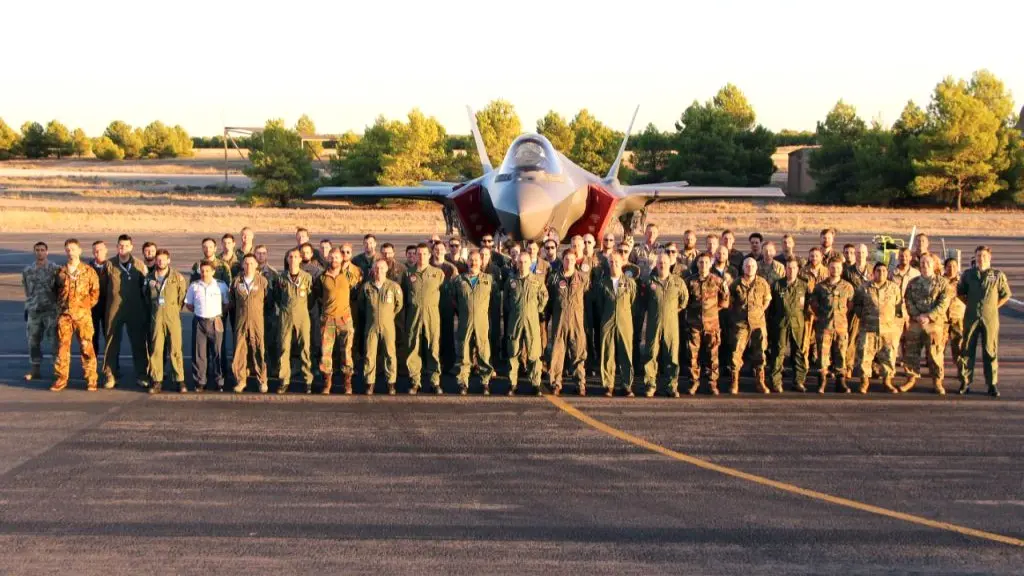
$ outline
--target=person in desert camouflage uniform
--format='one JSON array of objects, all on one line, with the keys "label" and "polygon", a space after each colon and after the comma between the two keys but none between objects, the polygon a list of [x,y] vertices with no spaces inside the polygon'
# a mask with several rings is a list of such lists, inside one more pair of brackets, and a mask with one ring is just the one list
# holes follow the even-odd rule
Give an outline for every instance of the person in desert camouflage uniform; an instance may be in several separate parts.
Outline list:
[{"label": "person in desert camouflage uniform", "polygon": [[68,263],[57,271],[55,283],[57,310],[57,341],[54,368],[54,382],[50,389],[54,391],[60,391],[67,387],[70,367],[70,352],[72,337],[78,337],[83,369],[88,391],[96,391],[98,378],[96,356],[92,341],[93,331],[91,311],[98,301],[100,288],[98,275],[91,267],[80,262],[81,248],[77,239],[69,239],[64,242]]},{"label": "person in desert camouflage uniform", "polygon": [[30,355],[31,369],[24,379],[29,380],[41,378],[42,344],[44,340],[54,343],[56,331],[56,305],[54,284],[59,266],[48,261],[48,246],[43,242],[37,242],[34,246],[35,262],[24,269],[22,273],[22,284],[25,295],[25,315]]},{"label": "person in desert camouflage uniform", "polygon": [[[948,283],[949,297],[948,295],[949,305],[947,309],[946,329],[943,341],[949,343],[953,365],[959,367],[964,345],[964,319],[967,305],[957,297],[956,291],[960,276],[960,265],[958,260],[954,258],[947,258],[944,263],[944,276]],[[961,386],[963,383],[960,371],[956,370]]]},{"label": "person in desert camouflage uniform", "polygon": [[907,374],[907,382],[899,388],[902,393],[911,390],[920,376],[920,357],[922,347],[925,351],[936,394],[945,394],[943,383],[944,374],[943,359],[945,327],[950,297],[948,281],[940,274],[936,273],[935,256],[926,252],[919,257],[921,275],[910,281],[905,292],[905,300],[909,320],[904,367]]},{"label": "person in desert camouflage uniform", "polygon": [[[855,292],[853,310],[860,322],[855,360],[860,364],[860,380],[859,393],[866,394],[869,387],[872,362],[878,362],[885,389],[892,393],[900,392],[893,386],[892,381],[895,371],[895,359],[896,347],[902,324],[897,318],[897,311],[902,298],[899,292],[898,284],[887,279],[886,266],[881,262],[874,264],[872,282],[863,283]],[[845,392],[851,391],[841,383],[839,387]],[[827,288],[832,284],[827,282],[820,287]],[[836,290],[831,293],[836,295],[842,291]],[[850,285],[841,279],[839,286],[844,283]],[[844,376],[840,372],[840,383]],[[839,356],[845,363],[845,356]],[[845,374],[852,372],[851,367]],[[822,350],[827,351],[826,345]]]}]

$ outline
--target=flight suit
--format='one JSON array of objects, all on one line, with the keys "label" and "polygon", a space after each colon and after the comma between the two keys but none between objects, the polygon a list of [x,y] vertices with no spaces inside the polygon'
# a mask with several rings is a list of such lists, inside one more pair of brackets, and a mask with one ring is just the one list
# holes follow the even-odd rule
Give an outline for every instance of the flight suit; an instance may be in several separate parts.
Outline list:
[{"label": "flight suit", "polygon": [[377,259],[377,253],[369,254],[365,252],[359,254],[354,257],[351,262],[360,269],[363,278],[370,278],[373,265]]},{"label": "flight suit", "polygon": [[540,314],[546,305],[548,298],[547,288],[537,275],[532,273],[525,276],[511,276],[507,278],[503,289],[506,324],[505,340],[510,367],[509,378],[511,387],[508,394],[513,394],[517,386],[520,347],[525,346],[527,357],[527,368],[530,380],[538,395],[541,394],[541,381],[542,371],[540,361],[542,352],[540,338]]},{"label": "flight suit", "polygon": [[404,307],[404,298],[400,285],[385,277],[379,288],[373,280],[366,281],[359,289],[357,303],[364,325],[363,335],[365,356],[363,368],[363,373],[368,395],[372,394],[376,381],[376,362],[379,344],[383,342],[384,352],[384,370],[389,394],[394,394],[397,375],[396,322]]},{"label": "flight suit", "polygon": [[600,263],[596,255],[594,256],[578,258],[576,267],[579,272],[590,276],[589,288],[585,296],[585,308],[584,321],[585,331],[588,337],[587,344],[587,370],[597,371],[600,358],[601,345],[600,324],[600,311],[597,297],[599,289],[598,285],[604,273],[604,265]]},{"label": "flight suit", "polygon": [[669,396],[678,397],[680,333],[679,316],[686,308],[689,300],[689,294],[683,279],[676,275],[670,274],[664,279],[655,274],[650,276],[644,283],[643,295],[644,301],[640,304],[645,308],[646,318],[646,358],[644,382],[647,396],[653,396],[656,390],[659,367],[659,352],[664,351],[667,386],[666,392]]},{"label": "flight suit", "polygon": [[65,265],[57,271],[55,283],[57,311],[57,324],[56,351],[54,365],[54,383],[51,389],[55,391],[65,389],[68,383],[70,364],[70,350],[73,337],[77,337],[80,347],[81,360],[88,390],[93,391],[97,389],[97,369],[96,356],[92,341],[93,331],[91,310],[99,299],[100,290],[98,274],[88,265],[80,262],[73,275]]},{"label": "flight suit", "polygon": [[791,283],[784,277],[775,281],[772,287],[772,299],[769,310],[770,328],[776,335],[772,338],[773,346],[770,352],[772,389],[776,392],[783,392],[782,377],[786,357],[792,354],[794,367],[794,389],[804,392],[807,372],[807,354],[803,347],[805,339],[805,313],[810,293],[807,283],[798,277]]},{"label": "flight suit", "polygon": [[101,288],[98,302],[93,308],[91,314],[93,326],[93,349],[98,353],[102,351],[105,346],[101,346],[99,341],[102,333],[104,344],[107,337],[107,332],[105,322],[106,300],[103,287],[106,285],[106,262],[97,263],[94,258],[89,264],[97,274]]},{"label": "flight suit", "polygon": [[[724,366],[727,372],[731,364],[731,356],[733,345],[733,329],[729,310],[727,308],[719,311],[720,342],[718,363],[719,361],[719,366]],[[719,276],[723,281],[726,291],[728,292],[733,281],[740,276],[739,269],[729,264],[728,264],[719,269],[713,265],[711,269],[711,274]]]},{"label": "flight suit", "polygon": [[999,301],[1012,296],[1005,273],[993,268],[983,271],[972,268],[962,273],[957,288],[957,297],[966,303],[964,322],[964,340],[966,346],[960,362],[961,382],[961,393],[966,393],[973,382],[977,343],[981,339],[982,343],[984,376],[989,388],[989,394],[997,395],[998,369]]},{"label": "flight suit", "polygon": [[641,341],[644,334],[644,325],[646,310],[645,280],[649,277],[650,271],[649,263],[645,260],[638,264],[626,263],[621,266],[623,275],[633,280],[636,287],[636,291],[631,312],[633,331],[631,357],[639,362],[642,370],[643,358],[641,347]]},{"label": "flight suit", "polygon": [[405,297],[406,312],[405,319],[406,347],[409,352],[407,366],[412,386],[410,393],[415,394],[421,387],[421,380],[424,364],[432,385],[437,393],[441,394],[439,355],[441,332],[440,304],[442,287],[445,281],[444,271],[429,265],[424,270],[410,268],[403,279],[402,286]]},{"label": "flight suit", "polygon": [[868,389],[872,363],[877,360],[885,387],[889,392],[899,392],[891,385],[895,369],[896,342],[902,329],[902,320],[897,320],[897,313],[902,300],[897,282],[885,281],[881,283],[864,283],[856,292],[854,298],[854,312],[862,320],[858,337],[856,362],[860,365],[861,384],[858,392],[865,394]]},{"label": "flight suit", "polygon": [[285,393],[291,381],[291,347],[293,340],[298,344],[300,368],[307,395],[312,392],[313,376],[311,361],[311,323],[310,312],[313,281],[309,274],[300,269],[294,279],[288,271],[279,274],[275,280],[274,296],[279,314],[278,340],[280,347],[278,358],[278,376],[281,382],[277,393]]},{"label": "flight suit", "polygon": [[144,301],[147,309],[149,332],[149,371],[148,375],[151,383],[151,392],[159,392],[162,386],[164,374],[165,345],[169,347],[169,353],[174,381],[179,384],[179,391],[186,392],[180,315],[183,307],[188,285],[183,275],[173,269],[169,269],[164,279],[158,279],[154,268],[146,277],[144,289]]},{"label": "flight suit", "polygon": [[430,265],[439,269],[444,273],[445,282],[442,284],[439,305],[440,329],[440,347],[439,352],[440,368],[443,373],[450,373],[455,365],[456,357],[455,334],[455,308],[454,299],[449,289],[449,281],[459,274],[454,264],[444,261],[435,265],[432,260]]},{"label": "flight suit", "polygon": [[251,369],[257,379],[261,393],[266,393],[268,389],[265,353],[265,328],[264,317],[269,285],[267,280],[262,274],[256,273],[249,284],[242,273],[234,279],[230,292],[230,305],[235,317],[234,333],[235,337],[232,370],[236,381],[235,392],[240,393],[246,388],[247,378]]},{"label": "flight suit", "polygon": [[457,379],[461,394],[467,391],[472,359],[471,347],[475,345],[477,353],[477,365],[485,394],[489,394],[489,384],[494,372],[490,362],[489,325],[488,312],[495,280],[488,274],[482,273],[474,277],[468,274],[460,274],[449,281],[448,291],[454,299],[458,323],[456,338],[456,363]]},{"label": "flight suit", "polygon": [[549,335],[550,360],[549,383],[556,396],[561,390],[566,355],[569,357],[569,368],[577,381],[580,395],[585,395],[586,385],[587,335],[585,331],[585,296],[590,288],[590,275],[577,270],[568,279],[561,273],[551,274],[548,283],[549,305],[551,320]]},{"label": "flight suit", "polygon": [[[311,359],[314,369],[318,372],[322,356],[322,329],[321,325],[322,315],[321,303],[315,297],[310,303],[311,334],[310,343],[310,349]],[[314,285],[323,273],[324,269],[315,258],[308,261],[304,261],[300,263],[300,269],[310,275]]]},{"label": "flight suit", "polygon": [[504,269],[494,261],[492,255],[492,260],[483,271],[492,277],[492,287],[489,305],[489,343],[491,355],[490,363],[493,368],[504,357],[502,318],[502,289],[505,279]]},{"label": "flight suit", "polygon": [[27,334],[32,378],[39,378],[42,359],[42,344],[44,340],[54,345],[56,339],[57,307],[55,285],[57,274],[61,267],[48,261],[41,268],[34,263],[23,270],[22,283],[25,295],[25,308],[27,316]]},{"label": "flight suit", "polygon": [[689,358],[690,387],[688,393],[695,394],[700,384],[701,373],[699,364],[702,353],[708,363],[709,387],[712,394],[718,395],[719,361],[719,350],[721,343],[720,311],[729,309],[729,291],[722,277],[710,272],[703,280],[698,273],[687,276],[686,283],[689,299],[686,311],[686,320],[688,328],[687,339]]},{"label": "flight suit", "polygon": [[[934,275],[930,278],[922,275],[910,281],[904,296],[909,319],[904,367],[908,377],[907,383],[900,387],[901,392],[909,391],[920,376],[920,363],[921,349],[925,349],[930,373],[937,393],[944,394],[943,381],[944,375],[943,356],[945,345],[944,340],[949,301],[949,283],[942,275]],[[921,315],[928,315],[929,322],[927,326],[922,325],[916,318]]]},{"label": "flight suit", "polygon": [[[848,341],[845,358],[847,369],[847,377],[851,376],[855,366],[857,366],[856,357],[860,327],[860,317],[851,310],[848,314]],[[855,265],[845,265],[841,277],[845,281],[849,282],[854,289],[854,294],[863,285],[873,282],[873,271],[871,266],[865,264],[864,268],[860,269]]]},{"label": "flight suit", "polygon": [[107,328],[107,338],[103,361],[103,372],[106,380],[104,387],[109,389],[115,387],[115,382],[120,376],[119,355],[122,332],[126,329],[132,353],[134,370],[138,381],[143,384],[148,376],[148,335],[146,326],[148,314],[143,299],[143,288],[147,271],[144,263],[140,259],[132,257],[127,266],[122,266],[118,257],[106,261],[107,284],[104,291],[107,298],[105,316]]},{"label": "flight suit", "polygon": [[765,355],[767,348],[767,334],[766,313],[771,301],[771,290],[766,280],[756,274],[751,280],[741,277],[733,281],[730,287],[730,320],[732,328],[733,340],[730,371],[731,381],[730,394],[737,394],[744,353],[749,343],[752,350],[752,362],[758,390],[763,393],[769,393],[765,383]]},{"label": "flight suit", "polygon": [[264,356],[266,360],[268,377],[276,377],[279,373],[279,365],[281,344],[280,343],[280,315],[274,293],[277,275],[277,271],[267,263],[257,270],[267,281],[268,291],[265,295],[264,323],[265,337],[265,352]]},{"label": "flight suit", "polygon": [[628,397],[633,395],[632,387],[634,375],[633,362],[633,308],[637,295],[637,283],[623,272],[618,279],[618,287],[614,286],[611,274],[603,275],[598,286],[598,300],[601,311],[601,380],[607,396],[611,396],[614,392],[616,368],[623,379],[623,386]]},{"label": "flight suit", "polygon": [[343,353],[352,359],[353,365],[362,362],[365,350],[362,336],[365,332],[359,308],[356,304],[359,294],[359,290],[364,277],[360,268],[356,265],[350,262],[342,264],[342,272],[345,274],[351,288],[350,297],[353,331],[345,346]]},{"label": "flight suit", "polygon": [[848,343],[848,313],[853,302],[854,294],[853,287],[846,281],[840,279],[834,283],[827,281],[817,283],[812,294],[811,305],[815,318],[815,341],[818,354],[817,365],[819,376],[819,393],[824,393],[828,378],[833,352],[837,361],[835,366],[838,379],[838,389],[847,392],[845,355]]},{"label": "flight suit", "polygon": [[963,325],[966,308],[966,304],[957,297],[957,287],[959,283],[959,276],[944,276],[947,280],[949,293],[947,298],[948,302],[946,328],[944,341],[949,343],[953,364],[956,368],[958,380],[963,384],[961,372],[959,368],[964,346],[964,338]]}]

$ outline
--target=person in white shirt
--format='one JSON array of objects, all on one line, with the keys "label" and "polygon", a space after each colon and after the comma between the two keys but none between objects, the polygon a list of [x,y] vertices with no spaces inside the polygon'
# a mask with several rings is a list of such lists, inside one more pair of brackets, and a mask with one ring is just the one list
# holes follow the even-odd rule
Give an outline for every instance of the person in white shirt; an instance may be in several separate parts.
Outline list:
[{"label": "person in white shirt", "polygon": [[193,378],[197,394],[203,392],[207,382],[208,368],[212,368],[214,381],[219,391],[223,391],[224,383],[224,376],[221,358],[224,334],[224,318],[229,304],[229,293],[227,285],[222,281],[214,279],[214,262],[205,259],[200,266],[201,277],[189,286],[185,299],[185,308],[194,314],[193,323]]}]

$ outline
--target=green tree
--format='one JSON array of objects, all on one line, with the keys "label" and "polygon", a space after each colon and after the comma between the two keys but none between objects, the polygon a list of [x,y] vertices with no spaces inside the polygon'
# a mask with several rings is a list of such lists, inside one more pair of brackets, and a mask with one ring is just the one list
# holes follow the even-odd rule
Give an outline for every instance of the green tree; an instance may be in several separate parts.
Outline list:
[{"label": "green tree", "polygon": [[0,117],[0,160],[5,160],[14,156],[20,147],[20,135],[12,129]]},{"label": "green tree", "polygon": [[672,154],[672,136],[657,129],[651,122],[640,134],[633,137],[630,147],[633,152],[633,166],[638,173],[637,177],[639,183],[648,183],[662,181],[664,172],[667,167]]},{"label": "green tree", "polygon": [[566,120],[560,115],[553,111],[549,111],[542,119],[537,122],[537,132],[547,138],[555,149],[567,155],[571,152],[575,144],[575,133]]},{"label": "green tree", "polygon": [[506,152],[513,140],[522,133],[522,125],[513,105],[505,100],[499,99],[491,102],[476,114],[478,127],[491,164],[496,167],[503,159]]},{"label": "green tree", "polygon": [[106,161],[121,160],[124,158],[124,151],[107,136],[101,136],[92,141],[92,146],[93,152],[97,159]]},{"label": "green tree", "polygon": [[330,160],[331,183],[340,186],[370,186],[379,184],[383,169],[384,156],[393,152],[395,139],[401,128],[401,122],[387,120],[384,116],[378,116],[374,124],[366,129],[362,137],[349,133],[338,144],[336,156]]},{"label": "green tree", "polygon": [[37,122],[26,121],[21,127],[21,151],[26,157],[31,159],[44,158],[49,155],[48,144],[46,137],[46,132],[42,125]]},{"label": "green tree", "polygon": [[51,153],[57,155],[58,159],[71,155],[73,152],[73,143],[71,135],[66,126],[55,120],[51,120],[46,127],[45,135],[46,145]]},{"label": "green tree", "polygon": [[75,155],[80,158],[89,154],[92,150],[92,142],[81,128],[76,128],[72,134],[72,150]]},{"label": "green tree", "polygon": [[1006,182],[1000,182],[998,162],[1006,150],[1000,147],[1000,128],[1004,123],[983,100],[972,94],[972,87],[963,81],[948,77],[936,86],[928,111],[928,123],[921,137],[921,145],[914,157],[913,162],[917,175],[910,190],[917,196],[928,196],[952,205],[959,211],[965,203],[978,203],[1006,187]]},{"label": "green tree", "polygon": [[573,146],[567,155],[574,163],[591,172],[602,176],[607,172],[615,158],[622,137],[599,121],[586,109],[581,109],[569,124],[573,137]]},{"label": "green tree", "polygon": [[736,126],[739,130],[746,131],[753,128],[756,116],[744,93],[738,87],[728,82],[725,86],[720,89],[713,99],[714,106],[732,118]]},{"label": "green tree", "polygon": [[810,174],[815,180],[815,197],[821,201],[833,203],[843,203],[849,201],[859,190],[856,144],[868,129],[865,122],[857,115],[856,108],[840,99],[827,115],[824,121],[817,123],[816,134],[820,147],[810,154]]},{"label": "green tree", "polygon": [[446,144],[447,136],[443,127],[434,117],[427,117],[418,109],[413,109],[408,116],[408,122],[400,125],[392,140],[392,151],[383,155],[382,170],[379,180],[382,185],[399,186],[417,185],[424,180],[437,180],[448,163]]},{"label": "green tree", "polygon": [[663,175],[666,180],[684,180],[693,185],[734,186],[759,186],[769,183],[775,168],[771,158],[775,148],[775,136],[761,125],[748,129],[753,117],[753,110],[746,111],[745,100],[739,92],[726,86],[713,99],[701,104],[695,101],[685,110],[675,125],[677,131],[673,138],[674,154],[669,157]]},{"label": "green tree", "polygon": [[131,159],[142,157],[144,146],[144,132],[137,129],[133,130],[131,126],[124,122],[119,120],[111,122],[106,129],[103,135],[110,139],[113,143],[122,149],[123,153],[123,157]]},{"label": "green tree", "polygon": [[[304,113],[298,120],[295,125],[295,130],[301,135],[305,136],[317,134],[315,124],[311,118]],[[322,154],[323,150],[323,146],[321,142],[315,141],[308,141],[303,144],[314,156],[318,156]]]},{"label": "green tree", "polygon": [[181,125],[175,125],[171,130],[171,142],[172,148],[171,150],[175,157],[194,157],[193,140]]},{"label": "green tree", "polygon": [[283,120],[278,119],[267,122],[261,138],[254,138],[249,153],[250,166],[243,169],[243,173],[252,180],[252,187],[244,194],[244,199],[258,202],[269,201],[281,207],[287,207],[291,201],[304,197],[312,191],[316,182],[316,175],[308,155],[302,148],[301,139],[297,131],[286,129]]},{"label": "green tree", "polygon": [[142,155],[151,158],[168,158],[187,157],[193,155],[193,142],[185,130],[179,125],[168,127],[160,121],[153,121],[142,130]]}]

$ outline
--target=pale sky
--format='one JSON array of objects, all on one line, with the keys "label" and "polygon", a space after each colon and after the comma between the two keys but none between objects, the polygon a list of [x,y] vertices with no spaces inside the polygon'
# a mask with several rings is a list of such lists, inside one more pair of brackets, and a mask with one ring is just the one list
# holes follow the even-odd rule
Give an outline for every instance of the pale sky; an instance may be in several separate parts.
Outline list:
[{"label": "pale sky", "polygon": [[551,108],[569,118],[584,106],[613,129],[624,130],[634,107],[640,104],[636,132],[650,122],[667,131],[694,99],[706,101],[727,81],[740,87],[754,106],[758,121],[771,129],[812,129],[840,97],[854,105],[865,121],[877,116],[890,125],[910,97],[924,107],[934,87],[946,74],[967,79],[974,70],[987,67],[1008,85],[1019,109],[1024,99],[1024,59],[1018,2],[977,0],[947,4],[901,0],[844,2],[821,1],[747,2],[620,1],[608,12],[594,3],[522,0],[397,2],[390,0],[315,2],[189,0],[161,3],[96,0],[87,2],[11,2],[3,8],[5,59],[0,71],[0,117],[16,129],[29,118],[44,124],[52,118],[96,136],[115,118],[141,127],[153,120],[182,125],[191,135],[215,135],[225,125],[262,125],[267,118],[282,117],[291,126],[302,113],[309,113],[321,133],[360,132],[379,114],[402,119],[413,106],[438,119],[450,133],[468,134],[465,104],[478,109],[496,97],[511,101],[528,131]]}]

